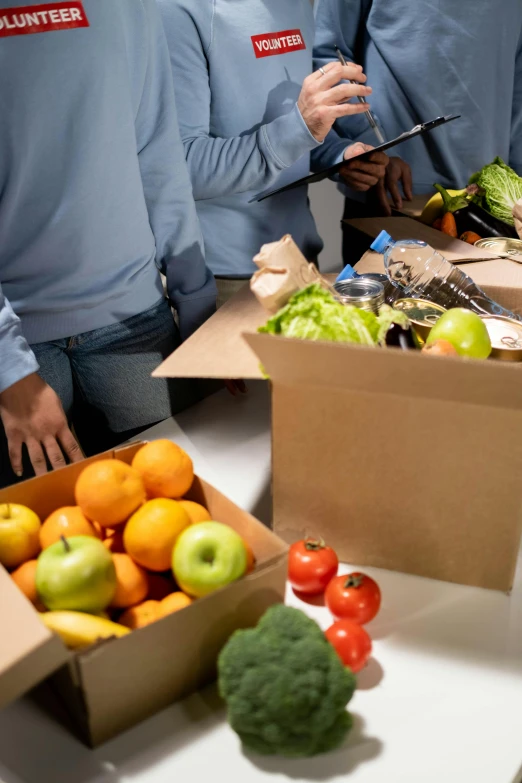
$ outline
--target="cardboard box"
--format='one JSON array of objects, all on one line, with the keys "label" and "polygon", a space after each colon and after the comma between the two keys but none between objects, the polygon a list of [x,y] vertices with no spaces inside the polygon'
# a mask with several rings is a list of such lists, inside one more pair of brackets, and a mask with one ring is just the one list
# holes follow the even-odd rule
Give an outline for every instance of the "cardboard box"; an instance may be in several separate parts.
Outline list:
[{"label": "cardboard box", "polygon": [[[386,568],[453,582],[509,591],[512,585],[521,535],[522,504],[522,366],[494,361],[481,362],[349,345],[292,340],[254,333],[258,326],[266,321],[266,316],[246,287],[159,368],[156,375],[191,377],[197,372],[203,376],[259,378],[261,362],[270,376],[273,390],[272,448],[273,474],[273,530],[289,543],[311,532],[324,536],[344,561]],[[240,334],[246,333],[244,346]]]},{"label": "cardboard box", "polygon": [[[26,692],[46,677],[54,673],[52,684],[65,706],[77,733],[90,746],[97,746],[212,680],[219,651],[235,629],[254,625],[269,606],[284,600],[287,565],[287,546],[266,527],[236,506],[206,482],[196,478],[188,497],[204,504],[215,518],[228,524],[240,533],[252,546],[257,562],[253,573],[180,611],[120,639],[111,639],[76,653],[68,652],[56,635],[48,631],[29,602],[15,586],[7,572],[0,565],[0,707]],[[43,518],[60,506],[74,505],[73,485],[86,462],[26,482],[0,492],[0,502],[20,502],[32,508]],[[134,445],[93,458],[87,462],[111,456],[130,463],[140,445]]]}]

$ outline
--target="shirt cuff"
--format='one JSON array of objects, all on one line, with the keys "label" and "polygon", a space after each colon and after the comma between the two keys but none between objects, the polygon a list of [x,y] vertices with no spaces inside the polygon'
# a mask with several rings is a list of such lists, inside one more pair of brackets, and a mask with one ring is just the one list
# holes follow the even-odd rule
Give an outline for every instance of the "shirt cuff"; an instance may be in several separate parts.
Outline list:
[{"label": "shirt cuff", "polygon": [[296,103],[290,112],[277,118],[272,122],[262,127],[263,134],[267,145],[278,165],[287,169],[303,156],[322,145],[311,133],[303,119],[299,107]]}]

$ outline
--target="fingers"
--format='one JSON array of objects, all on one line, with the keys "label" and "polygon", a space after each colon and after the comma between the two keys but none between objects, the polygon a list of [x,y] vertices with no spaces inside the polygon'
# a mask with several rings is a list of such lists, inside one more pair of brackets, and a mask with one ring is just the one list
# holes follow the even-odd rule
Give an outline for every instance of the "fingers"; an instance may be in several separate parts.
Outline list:
[{"label": "fingers", "polygon": [[368,156],[367,155],[366,161],[369,162],[374,163],[384,168],[388,166],[390,158],[383,152],[375,152]]},{"label": "fingers", "polygon": [[398,181],[395,176],[390,176],[390,172],[388,172],[386,178],[386,185],[389,192],[392,198],[394,206],[398,209],[402,208],[402,197],[398,185]]},{"label": "fingers", "polygon": [[326,98],[326,105],[332,105],[339,104],[356,97],[368,97],[372,92],[372,88],[361,84],[341,84],[327,91]]},{"label": "fingers", "polygon": [[413,198],[413,193],[412,176],[410,167],[405,163],[403,163],[402,172],[402,184],[405,197],[407,201],[411,201]]},{"label": "fingers", "polygon": [[73,462],[77,462],[82,461],[83,455],[80,447],[73,435],[69,427],[64,427],[58,434],[58,439],[67,457]]},{"label": "fingers", "polygon": [[352,161],[347,161],[346,166],[350,170],[354,172],[362,172],[375,180],[372,184],[376,184],[377,180],[384,178],[386,170],[384,166],[379,165],[362,160],[356,159]]},{"label": "fingers", "polygon": [[346,103],[332,107],[331,108],[332,113],[335,118],[339,118],[345,116],[359,114],[361,114],[367,111],[371,108],[369,103],[361,103]]},{"label": "fingers", "polygon": [[369,145],[365,144],[361,142],[358,142],[346,148],[344,155],[344,159],[349,160],[354,157],[370,151],[374,148]]},{"label": "fingers", "polygon": [[362,171],[358,171],[349,169],[344,173],[341,169],[341,174],[348,185],[354,189],[360,191],[366,191],[375,186],[379,180],[379,178],[370,175]]},{"label": "fingers", "polygon": [[314,81],[316,81],[321,89],[329,89],[343,80],[350,81],[365,82],[367,77],[363,72],[362,66],[351,63],[344,66],[339,63],[334,62],[326,64],[323,68],[324,74],[319,70],[314,73]]},{"label": "fingers", "polygon": [[26,444],[30,460],[36,476],[40,476],[47,473],[47,466],[44,452],[40,443],[33,438],[26,440]]},{"label": "fingers", "polygon": [[64,456],[60,447],[55,438],[47,437],[43,441],[43,448],[44,448],[50,463],[53,469],[63,468],[66,464]]},{"label": "fingers", "polygon": [[6,433],[8,440],[9,457],[13,471],[17,477],[21,477],[23,474],[22,451],[22,440],[16,436],[10,436]]},{"label": "fingers", "polygon": [[224,382],[227,389],[232,396],[236,397],[238,392],[241,394],[246,394],[248,390],[246,385],[243,380],[238,379],[234,380],[225,380]]},{"label": "fingers", "polygon": [[378,201],[382,208],[384,213],[388,216],[392,215],[391,214],[391,208],[388,201],[386,188],[383,180],[381,178],[375,187],[375,191]]}]

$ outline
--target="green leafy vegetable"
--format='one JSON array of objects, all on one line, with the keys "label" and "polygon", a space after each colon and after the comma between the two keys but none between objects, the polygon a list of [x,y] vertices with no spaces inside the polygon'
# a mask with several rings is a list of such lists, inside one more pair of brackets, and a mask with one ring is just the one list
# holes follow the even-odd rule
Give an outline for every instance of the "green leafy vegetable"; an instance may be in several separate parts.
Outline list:
[{"label": "green leafy vegetable", "polygon": [[473,200],[477,202],[493,216],[509,224],[514,225],[513,209],[516,203],[522,196],[522,178],[498,156],[492,163],[485,166],[471,177],[470,184],[476,184],[480,189],[479,195],[474,196]]},{"label": "green leafy vegetable", "polygon": [[229,723],[239,736],[246,748],[261,754],[277,754],[289,757],[307,757],[332,750],[342,743],[352,724],[352,718],[345,708],[355,691],[355,678],[351,670],[345,667],[317,624],[299,610],[278,604],[267,611],[254,629],[236,631],[222,650],[218,662],[219,690],[227,705]]},{"label": "green leafy vegetable", "polygon": [[268,321],[266,325],[260,328],[260,332],[294,338],[321,341],[347,342],[375,346],[379,329],[379,322],[374,314],[352,306],[343,305],[318,284],[314,284],[296,293],[282,309]]}]

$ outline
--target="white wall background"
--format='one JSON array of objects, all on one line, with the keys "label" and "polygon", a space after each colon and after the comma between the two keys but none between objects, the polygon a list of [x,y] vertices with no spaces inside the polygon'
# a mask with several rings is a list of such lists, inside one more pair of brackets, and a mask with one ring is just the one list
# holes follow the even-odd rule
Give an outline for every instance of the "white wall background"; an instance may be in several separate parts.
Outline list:
[{"label": "white wall background", "polygon": [[[342,242],[340,223],[343,212],[343,200],[334,183],[327,181],[311,185],[309,191],[311,206],[318,228],[319,233],[323,239],[325,246],[320,258],[321,268],[323,272],[340,270],[342,266],[341,246]],[[312,5],[315,0],[311,0]]]}]

